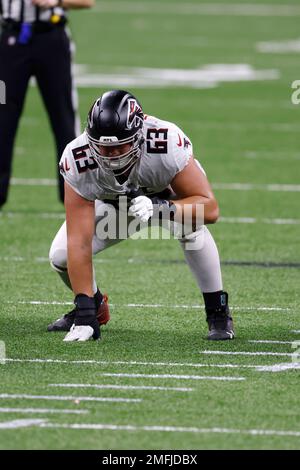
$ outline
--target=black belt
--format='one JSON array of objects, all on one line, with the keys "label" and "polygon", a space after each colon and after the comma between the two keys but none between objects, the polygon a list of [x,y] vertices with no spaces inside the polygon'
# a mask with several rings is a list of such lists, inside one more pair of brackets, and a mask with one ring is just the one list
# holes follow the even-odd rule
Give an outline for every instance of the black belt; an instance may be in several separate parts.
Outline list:
[{"label": "black belt", "polygon": [[[49,32],[60,27],[63,27],[66,23],[67,22],[66,18],[61,18],[59,22],[55,23],[47,22],[43,21],[39,21],[32,23],[32,32],[34,33],[38,33]],[[1,27],[3,31],[8,32],[13,32],[18,33],[21,31],[22,23],[11,20],[8,19],[1,22]]]}]

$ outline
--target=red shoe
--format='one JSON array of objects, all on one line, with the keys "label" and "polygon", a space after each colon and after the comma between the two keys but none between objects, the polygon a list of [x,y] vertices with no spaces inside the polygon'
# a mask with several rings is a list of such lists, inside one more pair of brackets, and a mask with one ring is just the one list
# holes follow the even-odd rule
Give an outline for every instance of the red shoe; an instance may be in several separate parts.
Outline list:
[{"label": "red shoe", "polygon": [[103,299],[98,309],[97,314],[97,319],[100,325],[104,325],[110,320],[110,316],[108,300],[108,296],[105,294],[103,294]]}]

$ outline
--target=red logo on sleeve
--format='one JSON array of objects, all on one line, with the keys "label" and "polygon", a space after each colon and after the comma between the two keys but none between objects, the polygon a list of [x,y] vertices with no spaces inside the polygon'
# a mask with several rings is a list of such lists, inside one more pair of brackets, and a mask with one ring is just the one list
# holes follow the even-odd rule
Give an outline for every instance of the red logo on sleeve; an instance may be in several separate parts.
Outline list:
[{"label": "red logo on sleeve", "polygon": [[182,146],[182,140],[180,134],[178,134],[179,142],[178,140],[177,146],[180,147]]},{"label": "red logo on sleeve", "polygon": [[65,159],[65,171],[69,171],[70,169],[69,165],[68,167],[68,162],[66,157]]}]

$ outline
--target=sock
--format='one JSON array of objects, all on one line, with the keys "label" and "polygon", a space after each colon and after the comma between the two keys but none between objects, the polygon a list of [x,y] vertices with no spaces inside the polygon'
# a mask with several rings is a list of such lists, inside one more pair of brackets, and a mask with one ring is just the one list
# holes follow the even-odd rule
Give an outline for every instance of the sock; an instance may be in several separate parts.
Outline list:
[{"label": "sock", "polygon": [[205,304],[205,309],[207,313],[208,313],[215,312],[213,313],[222,312],[226,312],[226,310],[228,303],[228,294],[222,290],[220,291],[207,293],[203,292],[203,296]]},{"label": "sock", "polygon": [[201,291],[211,293],[221,291],[223,290],[220,262],[218,250],[213,238],[206,226],[203,226],[202,230],[195,234],[195,238],[198,236],[203,238],[199,249],[193,250],[185,249],[185,245],[184,241],[180,243],[183,249],[186,261],[196,280]]},{"label": "sock", "polygon": [[97,290],[95,294],[94,293],[94,297],[96,304],[96,305],[97,311],[100,306],[102,302],[103,298],[103,296],[98,288],[97,289]]}]

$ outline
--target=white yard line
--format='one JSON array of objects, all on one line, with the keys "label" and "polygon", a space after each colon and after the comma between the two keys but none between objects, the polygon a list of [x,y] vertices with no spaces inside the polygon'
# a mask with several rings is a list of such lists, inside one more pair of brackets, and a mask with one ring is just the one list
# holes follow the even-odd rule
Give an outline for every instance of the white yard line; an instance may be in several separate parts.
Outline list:
[{"label": "white yard line", "polygon": [[189,392],[194,390],[193,388],[171,387],[153,386],[149,386],[141,385],[137,386],[125,385],[100,384],[49,384],[50,387],[73,388],[89,388],[100,389],[133,390],[142,390],[165,391],[172,391],[185,392]]},{"label": "white yard line", "polygon": [[4,422],[0,422],[0,429],[14,429],[41,425],[41,424],[46,422],[45,420],[41,419],[18,419],[20,420],[16,420]]},{"label": "white yard line", "polygon": [[219,222],[227,223],[240,224],[259,224],[280,225],[299,225],[300,223],[300,219],[292,219],[266,218],[262,218],[238,217],[219,217]]},{"label": "white yard line", "polygon": [[[73,360],[51,359],[41,359],[37,358],[33,359],[18,359],[6,358],[7,363],[8,362],[54,364],[65,364],[70,365],[75,364],[82,365],[80,364],[91,365],[109,365],[107,366],[116,365],[134,366],[167,367],[184,367],[199,368],[242,369],[271,370],[274,366],[277,372],[277,367],[280,366],[278,370],[298,369],[298,363],[291,363],[289,362],[280,364],[270,365],[240,364],[223,364],[193,363],[154,362],[124,361],[108,361],[86,360]],[[153,389],[164,389],[181,390],[172,387],[146,387]],[[71,386],[71,384],[51,384],[51,386]],[[125,388],[132,389],[139,388],[141,387],[129,386]],[[210,354],[213,352],[210,351],[205,354]],[[110,384],[106,387],[112,387]],[[78,385],[85,386],[81,384],[75,384]],[[238,354],[244,354],[243,352]]]},{"label": "white yard line", "polygon": [[212,185],[214,189],[227,190],[250,191],[255,191],[259,190],[263,191],[280,192],[300,192],[300,184],[263,184],[241,183],[213,183]]},{"label": "white yard line", "polygon": [[[247,224],[257,224],[280,225],[300,225],[300,219],[291,218],[287,219],[281,218],[266,218],[244,217],[231,217],[220,217],[219,220],[220,223]],[[13,212],[0,212],[0,218],[6,217],[9,218],[14,218],[20,216],[24,216],[28,217],[31,216],[37,219],[44,219],[65,220],[65,213],[35,213],[31,214],[22,212],[23,213]],[[24,261],[27,259],[20,257],[2,257],[1,260],[4,261],[11,261],[12,258],[16,258],[16,261]],[[35,261],[42,262],[49,262],[45,259],[41,257],[35,259]],[[98,262],[105,262],[103,261],[95,260]]]},{"label": "white yard line", "polygon": [[291,330],[291,332],[296,334],[300,334],[300,330]]},{"label": "white yard line", "polygon": [[291,363],[273,364],[275,365],[265,366],[258,366],[257,369],[258,371],[269,372],[281,372],[289,370],[299,370],[300,368],[300,362],[289,362]]},{"label": "white yard line", "polygon": [[244,158],[251,159],[267,160],[278,161],[296,160],[300,161],[300,152],[289,152],[285,153],[284,151],[261,151],[249,150],[243,153]]},{"label": "white yard line", "polygon": [[233,16],[274,17],[280,17],[284,16],[289,17],[300,16],[300,8],[296,5],[289,5],[251,4],[250,2],[245,4],[229,3],[200,3],[202,4],[184,2],[183,4],[173,3],[167,2],[166,4],[156,1],[140,2],[120,1],[116,2],[98,1],[93,10],[93,14],[96,13],[102,14],[108,12],[130,14],[135,14],[168,15],[193,15],[222,16],[226,15]]},{"label": "white yard line", "polygon": [[270,340],[248,340],[249,343],[253,343],[260,344],[260,343],[265,344],[292,344],[296,341],[288,341]]},{"label": "white yard line", "polygon": [[142,401],[142,399],[119,398],[111,397],[102,397],[80,396],[72,396],[50,395],[39,395],[17,394],[8,394],[2,393],[4,394],[0,394],[0,399],[39,399],[44,400],[75,401],[86,401],[109,402],[117,402],[132,403],[136,402],[137,403]]},{"label": "white yard line", "polygon": [[[141,303],[137,304],[129,303],[131,304],[111,304],[110,302],[110,307],[117,308],[152,308],[189,309],[199,309],[204,308],[204,305],[199,304],[193,305],[194,304],[188,305],[187,304],[179,305],[149,304],[145,304]],[[239,306],[232,306],[232,310],[253,311],[276,311],[280,312],[285,311],[289,311],[292,309],[287,307],[278,307],[256,306],[247,307]],[[10,304],[15,304],[42,305],[73,305],[73,302],[53,301],[44,301],[33,300],[29,301],[4,301],[5,303]]]},{"label": "white yard line", "polygon": [[9,218],[14,218],[22,216],[29,217],[34,217],[38,219],[51,219],[64,220],[65,218],[65,214],[64,212],[58,213],[37,213],[23,212],[19,212],[15,211],[17,212],[0,212],[0,218],[6,217]]},{"label": "white yard line", "polygon": [[[116,307],[143,308],[168,308],[191,309],[197,309],[204,308],[204,305],[199,304],[199,305],[174,305],[152,304],[126,304],[120,305],[116,304],[112,304],[112,306]],[[236,306],[232,306],[232,309],[236,310],[251,311],[255,310],[262,311],[287,311],[291,310],[290,308],[274,307],[270,307],[260,306],[256,307],[254,306],[248,307]]]},{"label": "white yard line", "polygon": [[56,179],[44,178],[12,178],[11,180],[11,184],[13,185],[28,186],[55,186],[57,185],[57,181]]},{"label": "white yard line", "polygon": [[33,300],[35,301],[16,301],[18,302],[9,301],[5,302],[11,304],[15,303],[23,305],[25,304],[34,305],[42,305],[40,306],[47,305],[74,305],[74,303],[73,302],[55,301],[49,301],[51,302],[45,301],[37,301]]},{"label": "white yard line", "polygon": [[[290,219],[276,218],[265,218],[243,217],[220,217],[219,220],[220,223],[248,224],[257,224],[280,225],[300,225],[300,219],[288,218]],[[44,219],[65,220],[65,213],[40,213],[36,214],[20,213],[0,212],[0,218],[5,217],[10,218],[14,218],[20,216],[32,216],[38,219]],[[42,258],[36,258],[36,260],[41,262],[46,261]],[[3,257],[3,260],[9,261],[9,257]],[[97,262],[103,262],[102,260]],[[21,258],[20,256],[16,258]]]},{"label": "white yard line", "polygon": [[117,365],[136,366],[143,365],[141,366],[160,367],[182,367],[205,368],[205,367],[212,368],[256,368],[256,365],[224,364],[216,364],[194,363],[184,363],[162,362],[150,362],[128,361],[110,361],[88,360],[73,360],[51,359],[36,358],[28,359],[11,358],[7,358],[6,361],[9,362],[21,363],[64,364],[74,364],[97,365]]},{"label": "white yard line", "polygon": [[[121,87],[151,88],[184,87],[189,87],[195,89],[201,89],[214,88],[225,82],[263,81],[278,80],[281,75],[279,69],[256,69],[251,65],[246,63],[222,64],[206,64],[193,69],[174,68],[120,67],[107,68],[91,66],[87,64],[78,64],[76,68],[75,81],[77,86],[81,88],[93,88],[106,86]],[[280,132],[295,132],[299,129],[295,126],[284,123],[266,124],[248,124],[237,122],[239,123],[222,123],[222,128],[236,128],[254,127],[259,130],[268,128],[276,130]],[[205,122],[204,127],[211,126],[211,122]],[[215,127],[214,121],[212,126]]]},{"label": "white yard line", "polygon": [[256,435],[296,437],[300,437],[300,431],[257,429],[243,429],[217,428],[218,427],[210,428],[184,427],[168,426],[147,426],[123,425],[95,423],[91,424],[70,424],[48,423],[44,423],[39,427],[46,428],[59,428],[85,430],[103,430],[118,431],[141,432],[145,431],[148,432],[171,432],[184,433],[209,434],[213,433],[220,434],[243,434],[256,436]]},{"label": "white yard line", "polygon": [[65,414],[87,414],[89,410],[77,410],[65,409],[43,408],[8,408],[0,407],[0,414],[5,413],[12,413],[33,414]]},{"label": "white yard line", "polygon": [[251,356],[281,356],[290,357],[295,356],[295,352],[294,354],[290,353],[285,353],[265,352],[267,351],[259,352],[255,352],[239,351],[241,352],[235,351],[215,351],[205,350],[203,351],[199,351],[200,354],[213,355],[228,355],[233,356],[231,355]]},{"label": "white yard line", "polygon": [[[300,184],[279,184],[275,183],[269,184],[239,183],[218,183],[216,182],[212,183],[213,189],[224,190],[251,191],[255,191],[259,190],[263,191],[288,192],[300,192]],[[15,185],[28,186],[56,186],[57,184],[56,179],[40,178],[12,178],[11,184]],[[4,214],[18,214],[20,215],[25,213],[12,212],[8,212]],[[50,213],[46,213],[44,214],[54,215]],[[56,214],[58,215],[64,214],[62,213]]]},{"label": "white yard line", "polygon": [[264,53],[296,53],[300,52],[300,39],[297,38],[292,40],[274,41],[260,42],[256,44],[256,48],[259,52]]},{"label": "white yard line", "polygon": [[184,375],[162,374],[139,374],[117,373],[100,373],[101,376],[111,377],[142,378],[168,379],[189,380],[204,380],[227,381],[242,381],[246,379],[244,377],[214,376],[208,376],[188,375]]}]

